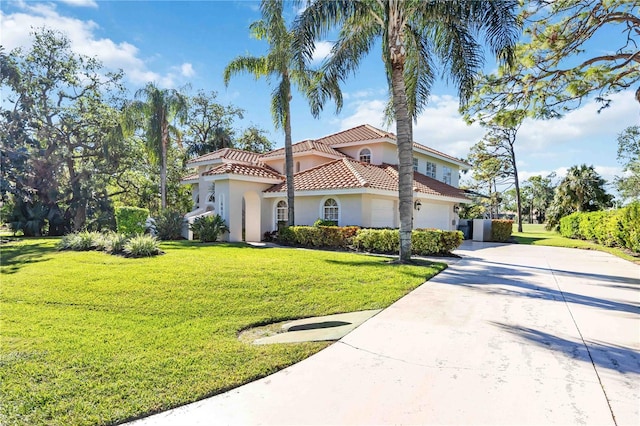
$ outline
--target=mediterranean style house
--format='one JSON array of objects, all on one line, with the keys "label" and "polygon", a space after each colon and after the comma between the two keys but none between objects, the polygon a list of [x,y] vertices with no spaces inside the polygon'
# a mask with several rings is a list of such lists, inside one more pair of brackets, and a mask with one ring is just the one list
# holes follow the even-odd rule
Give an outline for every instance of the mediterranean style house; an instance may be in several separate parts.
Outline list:
[{"label": "mediterranean style house", "polygon": [[[319,218],[335,221],[340,226],[354,225],[375,228],[399,228],[397,154],[396,135],[368,125],[363,125],[314,140],[307,140],[293,144],[295,203],[295,225],[311,225]],[[202,215],[220,214],[230,229],[224,239],[230,241],[260,241],[265,233],[276,230],[279,222],[287,221],[287,205],[284,148],[261,154],[226,148],[190,160],[186,166],[194,168],[194,173],[184,177],[181,183],[191,185],[195,209],[186,215],[187,224]],[[458,187],[459,172],[471,168],[468,163],[414,142],[414,228],[431,228],[455,230],[458,223],[458,204],[471,202]],[[183,233],[186,238],[193,238],[186,225]]]}]

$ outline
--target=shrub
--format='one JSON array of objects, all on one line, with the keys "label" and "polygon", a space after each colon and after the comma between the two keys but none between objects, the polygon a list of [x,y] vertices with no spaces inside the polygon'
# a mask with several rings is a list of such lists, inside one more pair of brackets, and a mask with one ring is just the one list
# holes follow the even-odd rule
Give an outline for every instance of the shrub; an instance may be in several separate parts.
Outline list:
[{"label": "shrub", "polygon": [[332,220],[320,219],[320,218],[316,220],[313,225],[314,227],[325,226],[330,226],[335,227],[337,226],[337,222]]},{"label": "shrub", "polygon": [[635,252],[640,252],[640,202],[636,201],[625,208],[622,214],[621,226],[621,230],[620,234],[625,247]]},{"label": "shrub", "polygon": [[513,225],[513,220],[493,219],[491,225],[491,241],[500,242],[507,242],[510,238],[512,233]]},{"label": "shrub", "polygon": [[115,209],[117,230],[119,232],[127,235],[142,234],[145,230],[145,225],[147,218],[149,215],[149,210],[141,208],[128,206],[120,207]]},{"label": "shrub", "polygon": [[58,249],[63,250],[67,249],[76,251],[101,250],[104,246],[102,234],[95,232],[81,231],[65,235],[58,244]]},{"label": "shrub", "polygon": [[565,237],[570,238],[579,238],[580,232],[580,222],[579,217],[580,213],[576,212],[571,214],[560,219],[560,234]]},{"label": "shrub", "polygon": [[124,245],[124,252],[127,257],[148,257],[160,254],[163,254],[159,247],[159,241],[154,236],[139,234],[128,239],[128,240]]},{"label": "shrub", "polygon": [[603,245],[624,247],[636,252],[640,252],[640,202],[635,202],[621,209],[607,211],[585,212],[576,212],[564,217],[560,221],[560,231],[562,236],[569,238],[591,240]]},{"label": "shrub", "polygon": [[157,236],[160,240],[177,240],[182,239],[182,230],[184,219],[183,215],[179,212],[168,210],[164,210],[155,218],[155,228]]},{"label": "shrub", "polygon": [[394,253],[399,251],[399,230],[383,229],[361,229],[354,238],[353,241],[354,246],[359,250],[377,253]]},{"label": "shrub", "polygon": [[[445,254],[451,252],[462,244],[464,236],[461,231],[446,231],[435,229],[419,229],[412,232],[412,253],[416,255],[428,255]],[[382,254],[396,253],[399,249],[399,234],[398,230],[384,229],[360,229],[352,242],[357,249],[375,253],[384,253]]]},{"label": "shrub", "polygon": [[217,241],[218,237],[228,231],[228,227],[220,215],[211,215],[207,216],[201,216],[195,219],[190,228],[201,242],[213,242]]}]

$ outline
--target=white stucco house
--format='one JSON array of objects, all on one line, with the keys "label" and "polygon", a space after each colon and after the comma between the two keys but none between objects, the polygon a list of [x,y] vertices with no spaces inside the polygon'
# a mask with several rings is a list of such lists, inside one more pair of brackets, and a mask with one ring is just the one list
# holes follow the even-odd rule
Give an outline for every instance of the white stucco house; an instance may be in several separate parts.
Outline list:
[{"label": "white stucco house", "polygon": [[[296,225],[311,225],[319,218],[337,221],[339,226],[356,225],[363,227],[399,227],[398,198],[397,148],[395,135],[368,125],[363,125],[314,140],[307,140],[293,144]],[[191,185],[195,209],[185,216],[189,222],[202,214],[220,214],[229,227],[227,241],[261,241],[265,232],[276,230],[278,222],[287,220],[287,207],[284,148],[261,154],[226,148],[190,160],[187,166],[194,169],[193,173],[183,178],[182,184]],[[468,163],[420,144],[414,142],[414,228],[431,228],[455,230],[458,223],[458,204],[471,202],[458,187],[459,172],[471,168]],[[190,238],[191,234],[185,226],[185,237]]]}]

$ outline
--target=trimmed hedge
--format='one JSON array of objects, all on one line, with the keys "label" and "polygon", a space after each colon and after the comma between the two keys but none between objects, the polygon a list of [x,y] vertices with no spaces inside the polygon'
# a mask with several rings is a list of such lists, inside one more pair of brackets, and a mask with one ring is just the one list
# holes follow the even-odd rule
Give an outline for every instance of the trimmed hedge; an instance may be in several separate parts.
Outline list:
[{"label": "trimmed hedge", "polygon": [[640,252],[640,202],[635,202],[621,209],[604,211],[588,212],[576,212],[564,217],[560,221],[560,232],[562,236],[575,239],[590,240],[602,245],[613,247],[621,247],[629,249],[635,252]]},{"label": "trimmed hedge", "polygon": [[281,243],[300,245],[307,247],[338,248],[346,248],[352,244],[353,238],[360,228],[355,226],[342,227],[332,226],[294,226],[292,227],[283,227],[279,232],[278,239]]},{"label": "trimmed hedge", "polygon": [[491,241],[498,242],[507,242],[511,238],[513,226],[513,220],[493,219],[491,225]]},{"label": "trimmed hedge", "polygon": [[[399,231],[395,229],[361,229],[356,226],[341,227],[331,226],[295,226],[293,227],[285,227],[279,231],[278,239],[281,243],[316,248],[334,248],[345,249],[351,247],[357,250],[375,253],[390,254],[399,252]],[[446,254],[459,247],[463,240],[463,235],[460,231],[424,230],[413,230],[412,235],[412,253],[418,255]]]},{"label": "trimmed hedge", "polygon": [[124,206],[115,208],[117,232],[128,235],[142,234],[145,230],[146,221],[149,216],[149,210],[147,209],[129,206]]}]

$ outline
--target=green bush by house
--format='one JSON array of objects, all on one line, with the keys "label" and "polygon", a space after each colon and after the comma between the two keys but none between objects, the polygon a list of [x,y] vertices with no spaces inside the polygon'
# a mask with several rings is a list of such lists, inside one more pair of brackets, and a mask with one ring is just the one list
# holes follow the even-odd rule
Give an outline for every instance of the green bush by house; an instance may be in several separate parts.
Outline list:
[{"label": "green bush by house", "polygon": [[513,226],[513,220],[493,219],[491,225],[491,241],[498,242],[507,242],[511,237]]},{"label": "green bush by house", "polygon": [[142,234],[145,230],[145,225],[146,221],[149,216],[149,210],[147,209],[129,206],[124,206],[115,208],[117,232],[128,235]]},{"label": "green bush by house", "polygon": [[[281,243],[317,248],[344,248],[352,247],[360,251],[387,254],[399,252],[399,231],[394,229],[361,229],[356,226],[341,227],[333,226],[294,226],[281,229],[278,238]],[[460,246],[463,240],[463,234],[459,231],[430,230],[413,230],[412,235],[412,252],[417,255],[428,255],[448,253]]]},{"label": "green bush by house", "polygon": [[200,216],[194,220],[190,227],[194,234],[194,238],[198,238],[202,242],[216,242],[219,236],[229,231],[225,221],[221,216],[216,214],[212,216]]},{"label": "green bush by house", "polygon": [[560,221],[560,232],[562,236],[575,239],[590,240],[609,247],[622,247],[640,253],[640,202],[635,202],[621,209],[604,211],[588,212],[576,212],[564,217]]}]

